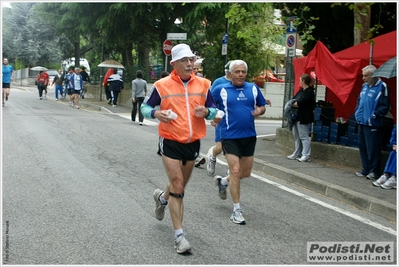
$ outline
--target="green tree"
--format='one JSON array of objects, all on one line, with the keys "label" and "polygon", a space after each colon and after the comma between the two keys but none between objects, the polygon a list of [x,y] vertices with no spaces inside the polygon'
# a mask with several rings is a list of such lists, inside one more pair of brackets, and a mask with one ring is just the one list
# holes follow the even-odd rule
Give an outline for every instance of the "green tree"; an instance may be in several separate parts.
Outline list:
[{"label": "green tree", "polygon": [[55,65],[60,53],[57,44],[59,40],[54,34],[54,27],[52,24],[42,20],[40,15],[36,8],[40,4],[36,3],[16,3],[12,3],[12,8],[3,8],[3,53],[9,58],[10,62],[18,60],[23,65],[28,66],[43,65],[49,67]]},{"label": "green tree", "polygon": [[183,18],[183,28],[192,33],[188,41],[193,44],[192,49],[196,51],[204,58],[203,64],[205,76],[212,80],[224,75],[224,66],[225,62],[224,57],[221,53],[222,45],[222,37],[228,27],[229,38],[228,49],[228,60],[237,59],[241,59],[247,62],[249,71],[248,78],[250,80],[269,65],[268,58],[271,61],[275,52],[265,44],[272,43],[281,38],[284,29],[274,24],[273,25],[274,13],[272,4],[268,3],[200,3],[187,14]]}]

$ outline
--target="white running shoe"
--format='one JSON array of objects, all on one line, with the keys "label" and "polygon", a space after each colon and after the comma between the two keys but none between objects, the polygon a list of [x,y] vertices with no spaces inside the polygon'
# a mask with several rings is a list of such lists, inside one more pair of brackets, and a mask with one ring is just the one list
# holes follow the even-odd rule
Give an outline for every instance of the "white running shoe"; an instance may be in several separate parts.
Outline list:
[{"label": "white running shoe", "polygon": [[175,248],[177,253],[181,254],[184,253],[192,251],[189,243],[184,236],[184,234],[180,234],[175,240],[175,244],[174,247]]},{"label": "white running shoe", "polygon": [[297,160],[300,162],[306,162],[310,161],[310,158],[306,156],[303,156]]},{"label": "white running shoe", "polygon": [[388,176],[384,174],[382,175],[375,181],[373,183],[374,186],[380,186],[385,183],[388,179]]},{"label": "white running shoe", "polygon": [[160,194],[161,196],[164,192],[162,190],[158,189],[156,189],[153,194],[153,198],[154,198],[156,204],[155,211],[155,217],[159,220],[163,220],[165,213],[165,208],[168,203],[167,203],[164,205],[163,206],[160,200],[159,201]]},{"label": "white running shoe", "polygon": [[396,189],[396,178],[395,176],[391,176],[385,183],[381,185],[381,188],[386,189]]},{"label": "white running shoe", "polygon": [[234,223],[242,225],[245,225],[246,223],[242,213],[242,209],[238,209],[234,211],[233,212],[230,218]]},{"label": "white running shoe", "polygon": [[294,154],[290,154],[292,155],[287,156],[288,159],[293,160],[300,158],[300,157]]},{"label": "white running shoe", "polygon": [[209,155],[208,160],[207,167],[207,171],[209,175],[214,175],[215,172],[216,158],[211,155]]}]

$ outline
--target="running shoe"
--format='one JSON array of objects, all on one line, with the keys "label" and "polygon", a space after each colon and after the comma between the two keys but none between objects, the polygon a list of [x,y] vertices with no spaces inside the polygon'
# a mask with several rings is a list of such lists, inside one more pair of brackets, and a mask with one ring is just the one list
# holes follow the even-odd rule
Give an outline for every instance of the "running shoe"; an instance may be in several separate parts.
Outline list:
[{"label": "running shoe", "polygon": [[387,175],[384,174],[382,175],[375,181],[373,183],[374,186],[380,186],[385,183],[388,179]]},{"label": "running shoe", "polygon": [[164,192],[162,190],[158,189],[156,189],[153,194],[153,197],[155,201],[156,206],[155,209],[155,217],[159,220],[163,220],[165,212],[165,208],[168,203],[167,203],[164,205],[163,206],[160,200],[159,201],[160,194],[161,196]]},{"label": "running shoe", "polygon": [[215,172],[216,158],[211,155],[209,155],[208,160],[207,167],[207,171],[209,175],[214,175]]},{"label": "running shoe", "polygon": [[175,248],[177,253],[182,254],[182,253],[191,252],[191,248],[189,243],[184,236],[184,234],[180,234],[175,240],[175,243],[174,248]]},{"label": "running shoe", "polygon": [[233,210],[232,216],[231,214],[230,221],[231,219],[234,223],[242,225],[245,225],[246,223],[242,213],[242,209],[238,209],[234,211]]},{"label": "running shoe", "polygon": [[396,178],[395,176],[391,176],[385,183],[381,185],[381,188],[386,189],[396,189]]},{"label": "running shoe", "polygon": [[204,157],[198,156],[195,160],[195,167],[199,167],[199,166],[204,164],[206,161]]},{"label": "running shoe", "polygon": [[227,185],[223,185],[221,184],[221,180],[223,177],[219,175],[217,175],[214,177],[215,185],[218,186],[218,194],[221,199],[224,200],[227,198],[227,190],[226,190],[228,186]]}]

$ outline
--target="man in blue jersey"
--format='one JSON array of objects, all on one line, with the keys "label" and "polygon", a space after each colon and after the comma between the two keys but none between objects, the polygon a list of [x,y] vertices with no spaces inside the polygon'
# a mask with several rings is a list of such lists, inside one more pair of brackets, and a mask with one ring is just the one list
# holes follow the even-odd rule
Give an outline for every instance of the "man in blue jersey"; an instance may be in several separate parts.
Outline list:
[{"label": "man in blue jersey", "polygon": [[4,100],[8,101],[9,96],[10,92],[10,85],[12,80],[14,80],[14,70],[12,66],[8,64],[8,59],[6,58],[3,59],[2,78],[2,103],[3,107],[5,104]]},{"label": "man in blue jersey", "polygon": [[235,224],[246,224],[240,204],[240,179],[250,176],[253,163],[256,140],[255,117],[259,116],[264,114],[266,110],[265,106],[267,102],[257,85],[245,81],[247,74],[247,65],[245,61],[241,60],[235,60],[230,63],[229,70],[231,74],[231,82],[224,84],[213,89],[212,95],[217,106],[220,110],[224,111],[225,115],[219,123],[222,146],[223,152],[227,160],[230,172],[227,177],[215,176],[215,183],[218,187],[220,199],[226,199],[227,195],[226,189],[229,187],[231,196],[233,201],[233,212],[230,218]]},{"label": "man in blue jersey", "polygon": [[382,145],[382,121],[384,117],[388,112],[390,107],[389,90],[385,82],[384,82],[379,78],[373,76],[377,69],[372,65],[368,65],[362,69],[362,76],[364,83],[362,86],[360,94],[357,100],[357,104],[355,110],[355,117],[358,124],[358,137],[359,149],[362,166],[362,170],[356,173],[357,177],[362,177],[366,176],[367,179],[375,179],[379,177],[380,173],[380,157]]}]

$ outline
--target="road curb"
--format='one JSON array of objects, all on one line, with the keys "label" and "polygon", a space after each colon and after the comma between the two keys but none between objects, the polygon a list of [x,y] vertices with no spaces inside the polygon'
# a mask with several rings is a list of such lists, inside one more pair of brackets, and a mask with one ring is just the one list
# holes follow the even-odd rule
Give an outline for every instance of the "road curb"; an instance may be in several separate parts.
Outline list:
[{"label": "road curb", "polygon": [[308,175],[270,163],[255,158],[253,166],[254,170],[259,170],[267,174],[301,186],[320,194],[345,203],[355,207],[359,209],[379,216],[394,222],[396,223],[396,206],[388,202],[365,195],[346,188],[341,187],[337,185],[320,180]]}]

